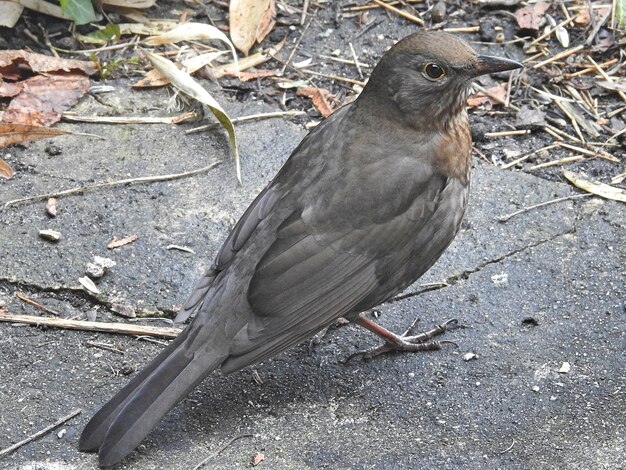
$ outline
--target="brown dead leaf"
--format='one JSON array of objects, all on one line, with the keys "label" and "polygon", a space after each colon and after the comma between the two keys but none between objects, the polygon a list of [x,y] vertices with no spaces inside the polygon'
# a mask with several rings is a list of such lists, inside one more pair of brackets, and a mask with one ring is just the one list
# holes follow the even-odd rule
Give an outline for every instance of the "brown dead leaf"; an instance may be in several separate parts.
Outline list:
[{"label": "brown dead leaf", "polygon": [[0,97],[5,98],[9,98],[13,97],[17,95],[22,91],[23,87],[21,83],[15,83],[0,81]]},{"label": "brown dead leaf", "polygon": [[256,466],[260,464],[264,459],[265,461],[265,456],[264,454],[260,452],[255,452],[251,457],[251,462],[252,466]]},{"label": "brown dead leaf", "polygon": [[336,97],[329,91],[325,89],[312,87],[302,87],[297,89],[297,95],[307,97],[311,99],[315,107],[324,118],[330,116],[336,107],[331,106],[331,102],[336,102]]},{"label": "brown dead leaf", "polygon": [[589,24],[591,19],[589,7],[584,7],[584,8],[580,10],[576,17],[574,21],[576,24],[585,25]]},{"label": "brown dead leaf", "polygon": [[260,78],[276,76],[278,71],[274,70],[259,70],[252,72],[240,72],[239,76],[241,81],[244,82]]},{"label": "brown dead leaf", "polygon": [[126,9],[146,9],[150,8],[156,4],[156,0],[99,0],[101,4],[105,5],[118,7]]},{"label": "brown dead leaf", "polygon": [[[485,104],[489,104],[493,105],[498,104],[506,100],[507,92],[507,84],[499,84],[495,86],[488,89],[487,90],[492,97],[482,92],[478,92],[473,94],[467,99],[467,103],[469,107],[475,108],[479,107]],[[499,98],[499,101],[494,98]]]},{"label": "brown dead leaf", "polygon": [[10,179],[14,177],[15,173],[11,166],[6,162],[5,161],[0,159],[0,177],[6,179]]},{"label": "brown dead leaf", "polygon": [[[27,65],[34,73],[61,72],[73,72],[80,71],[88,75],[96,74],[97,68],[93,62],[58,58],[41,54],[32,53],[21,50],[6,50],[0,52],[0,74],[5,78],[9,78],[14,77],[16,67],[23,65]],[[20,78],[18,77],[12,79]]]},{"label": "brown dead leaf", "polygon": [[53,137],[60,135],[69,134],[69,132],[56,128],[49,128],[37,126],[16,124],[8,124],[0,123],[0,148],[29,141],[40,140]]},{"label": "brown dead leaf", "polygon": [[128,236],[121,239],[116,239],[118,238],[114,236],[107,246],[108,249],[114,249],[131,243],[137,240],[138,236],[134,234],[129,236]]},{"label": "brown dead leaf", "polygon": [[246,55],[254,44],[256,42],[260,43],[272,29],[275,23],[275,18],[276,14],[274,0],[231,0],[229,9],[230,17],[230,33],[233,44]]},{"label": "brown dead leaf", "polygon": [[3,114],[3,122],[8,123],[41,126],[48,126],[59,121],[62,113],[73,106],[89,89],[89,78],[81,73],[62,73],[58,73],[35,76],[21,82],[24,90],[13,99]]},{"label": "brown dead leaf", "polygon": [[533,5],[529,5],[516,11],[515,16],[520,29],[531,30],[537,31],[540,27],[543,18],[545,13],[550,7],[549,3],[540,2]]}]

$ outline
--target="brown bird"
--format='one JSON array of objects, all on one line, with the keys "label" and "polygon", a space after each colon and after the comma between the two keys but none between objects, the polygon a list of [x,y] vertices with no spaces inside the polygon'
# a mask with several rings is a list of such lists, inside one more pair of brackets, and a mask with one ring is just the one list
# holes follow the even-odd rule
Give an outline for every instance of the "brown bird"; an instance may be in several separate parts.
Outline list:
[{"label": "brown bird", "polygon": [[361,315],[409,286],[431,267],[457,234],[467,205],[471,165],[471,137],[465,106],[470,82],[479,75],[522,67],[513,60],[479,55],[461,39],[443,32],[418,32],[398,42],[379,61],[362,93],[352,104],[342,107],[308,134],[293,152],[281,170],[253,202],[231,232],[209,270],[200,281],[176,319],[182,321],[195,314],[193,321],[177,338],[92,418],[81,435],[79,446],[82,451],[98,451],[101,466],[113,465],[128,455],[178,402],[216,368],[228,374],[277,354],[305,340],[342,316],[369,329],[386,340],[374,353],[392,349],[409,351],[436,349],[439,344],[426,342],[433,336],[444,332],[449,322],[425,334],[413,336],[394,334]]}]

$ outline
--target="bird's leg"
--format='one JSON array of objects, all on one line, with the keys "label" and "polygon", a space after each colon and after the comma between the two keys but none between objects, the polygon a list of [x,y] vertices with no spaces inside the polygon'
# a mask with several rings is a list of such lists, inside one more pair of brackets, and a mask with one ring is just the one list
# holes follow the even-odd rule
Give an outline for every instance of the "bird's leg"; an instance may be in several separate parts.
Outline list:
[{"label": "bird's leg", "polygon": [[390,351],[403,351],[407,352],[428,351],[437,350],[441,348],[442,344],[456,344],[451,341],[428,341],[444,333],[449,329],[452,329],[458,326],[458,321],[455,319],[448,320],[442,324],[436,326],[432,329],[423,333],[412,335],[417,325],[417,318],[401,336],[390,331],[367,318],[362,314],[351,321],[367,329],[375,334],[385,340],[384,344],[378,347],[365,351],[361,351],[351,355],[346,360],[346,362],[358,356],[368,359]]}]

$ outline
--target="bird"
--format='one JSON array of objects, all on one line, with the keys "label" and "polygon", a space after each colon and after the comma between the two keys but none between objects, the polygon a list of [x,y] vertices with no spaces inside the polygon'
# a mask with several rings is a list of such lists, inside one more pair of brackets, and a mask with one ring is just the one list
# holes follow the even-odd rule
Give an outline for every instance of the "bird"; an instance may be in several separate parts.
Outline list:
[{"label": "bird", "polygon": [[79,438],[80,451],[97,452],[100,466],[115,465],[132,452],[163,417],[213,371],[232,373],[273,356],[308,339],[342,317],[372,331],[384,340],[383,345],[368,353],[372,356],[389,350],[416,351],[438,348],[441,344],[430,339],[442,333],[455,322],[449,321],[419,335],[393,333],[368,318],[364,313],[409,287],[433,265],[458,233],[467,206],[470,182],[472,144],[466,104],[472,81],[480,75],[517,69],[522,65],[511,59],[477,54],[464,40],[446,32],[420,31],[399,40],[381,58],[357,99],[337,110],[305,136],[270,183],[257,196],[233,228],[212,263],[178,313],[176,322],[190,321],[186,328],[153,360],[92,417]]}]

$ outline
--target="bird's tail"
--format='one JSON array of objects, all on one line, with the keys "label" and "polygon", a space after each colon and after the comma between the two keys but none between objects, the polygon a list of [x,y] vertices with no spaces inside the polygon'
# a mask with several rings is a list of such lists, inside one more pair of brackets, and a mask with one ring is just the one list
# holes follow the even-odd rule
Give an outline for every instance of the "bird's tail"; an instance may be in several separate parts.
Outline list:
[{"label": "bird's tail", "polygon": [[135,449],[144,438],[173,407],[180,401],[211,372],[221,365],[227,355],[227,341],[211,341],[211,347],[198,349],[195,336],[199,332],[191,325],[182,333],[125,387],[97,412],[84,429],[79,441],[79,450],[93,452],[98,451],[100,465],[107,466],[117,463]]}]

